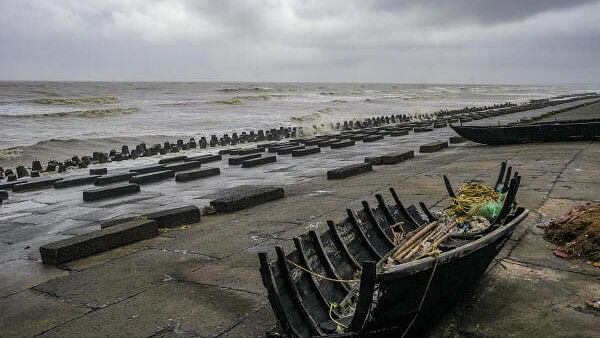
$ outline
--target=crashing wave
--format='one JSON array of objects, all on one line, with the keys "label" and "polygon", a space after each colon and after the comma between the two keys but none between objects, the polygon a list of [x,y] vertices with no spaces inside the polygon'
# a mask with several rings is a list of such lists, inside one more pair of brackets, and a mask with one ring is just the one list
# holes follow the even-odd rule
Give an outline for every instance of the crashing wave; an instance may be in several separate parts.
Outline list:
[{"label": "crashing wave", "polygon": [[313,112],[298,116],[293,116],[292,115],[291,120],[296,121],[302,121],[304,122],[309,121],[313,121],[318,120],[322,118],[326,115],[332,113],[336,109],[329,107],[325,107],[327,108],[320,109]]},{"label": "crashing wave", "polygon": [[216,91],[221,92],[234,92],[253,91],[259,91],[264,92],[271,91],[274,89],[267,87],[262,87],[256,86],[254,87],[230,87],[217,89]]},{"label": "crashing wave", "polygon": [[47,98],[33,99],[32,102],[37,104],[46,105],[74,105],[97,104],[110,104],[118,102],[118,98],[114,97],[81,97],[79,98]]},{"label": "crashing wave", "polygon": [[8,160],[20,157],[22,152],[22,148],[15,147],[15,148],[0,149],[0,160]]},{"label": "crashing wave", "polygon": [[132,114],[138,111],[138,108],[131,107],[129,108],[116,108],[102,109],[84,110],[66,111],[62,112],[42,113],[38,113],[15,115],[0,115],[0,117],[9,118],[62,118],[67,117],[90,118],[95,118],[115,116],[122,115]]},{"label": "crashing wave", "polygon": [[229,99],[221,100],[209,101],[209,103],[223,104],[232,105],[243,105],[245,100],[246,101],[267,101],[271,99],[271,95],[257,95],[253,96],[237,96]]}]

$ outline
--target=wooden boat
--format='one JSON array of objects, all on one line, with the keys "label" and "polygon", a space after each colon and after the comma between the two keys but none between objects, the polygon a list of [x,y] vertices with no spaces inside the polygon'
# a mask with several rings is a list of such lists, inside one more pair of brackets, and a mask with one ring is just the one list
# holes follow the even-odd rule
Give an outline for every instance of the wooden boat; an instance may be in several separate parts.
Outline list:
[{"label": "wooden boat", "polygon": [[491,145],[500,145],[539,142],[553,142],[576,141],[594,140],[600,138],[600,119],[589,119],[587,120],[569,120],[521,124],[505,126],[459,126],[451,125],[455,132],[461,136],[474,142]]},{"label": "wooden boat", "polygon": [[[469,240],[451,239],[444,243],[444,252],[436,257],[423,258],[384,269],[383,265],[395,248],[391,226],[395,225],[407,232],[420,230],[436,217],[420,202],[423,215],[413,206],[405,208],[394,189],[389,188],[395,204],[388,206],[381,195],[375,195],[378,205],[373,209],[366,200],[362,202],[363,209],[357,212],[347,209],[348,217],[338,225],[328,220],[328,230],[321,234],[311,231],[294,238],[295,250],[287,255],[281,247],[275,247],[275,261],[270,263],[268,253],[259,253],[261,277],[268,292],[268,298],[283,332],[290,337],[410,337],[418,335],[437,321],[460,296],[474,284],[497,254],[518,224],[526,217],[528,210],[516,207],[515,198],[520,182],[518,173],[513,174],[503,161],[495,187],[506,193],[505,202],[490,231],[479,238]],[[343,304],[352,299],[353,311],[342,313],[333,304]],[[448,194],[454,195],[450,182],[444,175]],[[346,327],[342,332],[336,332],[336,327]]]}]

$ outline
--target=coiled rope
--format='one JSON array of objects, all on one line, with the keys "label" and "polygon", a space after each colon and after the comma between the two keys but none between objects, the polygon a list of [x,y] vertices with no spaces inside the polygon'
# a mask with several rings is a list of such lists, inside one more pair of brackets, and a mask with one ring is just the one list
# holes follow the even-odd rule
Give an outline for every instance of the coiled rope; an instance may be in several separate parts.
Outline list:
[{"label": "coiled rope", "polygon": [[467,215],[471,215],[477,211],[479,206],[489,202],[497,201],[501,195],[492,188],[486,185],[477,183],[467,183],[459,188],[457,196],[453,200],[453,204],[448,210],[448,214],[456,216]]}]

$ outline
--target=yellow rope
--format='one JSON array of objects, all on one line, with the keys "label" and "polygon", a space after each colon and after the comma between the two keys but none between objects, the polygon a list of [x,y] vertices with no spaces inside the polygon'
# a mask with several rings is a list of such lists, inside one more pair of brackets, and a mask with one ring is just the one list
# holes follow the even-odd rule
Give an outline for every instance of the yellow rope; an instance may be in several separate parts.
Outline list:
[{"label": "yellow rope", "polygon": [[329,312],[329,316],[331,320],[339,326],[345,329],[348,329],[348,326],[345,325],[340,322],[339,322],[335,319],[334,319],[332,315],[333,309],[337,307],[337,304],[333,303],[330,303]]},{"label": "yellow rope", "polygon": [[336,279],[327,277],[314,272],[307,269],[303,267],[288,259],[285,260],[290,264],[291,264],[305,272],[306,272],[318,278],[329,281],[347,283],[353,283],[360,282],[360,279],[352,280]]},{"label": "yellow rope", "polygon": [[486,185],[477,183],[469,183],[460,187],[456,196],[453,200],[452,207],[448,208],[449,214],[458,217],[466,215],[470,215],[477,211],[477,207],[486,203],[499,200],[500,194],[490,187]]},{"label": "yellow rope", "polygon": [[[335,279],[324,276],[309,270],[303,267],[288,259],[286,259],[287,262],[298,268],[303,271],[308,273],[318,278],[330,281],[336,282],[351,283],[355,283],[361,280],[351,280]],[[334,309],[339,306],[335,303],[330,303],[328,316],[336,324],[344,329],[348,329],[348,326],[338,321],[334,318],[332,314]]]}]

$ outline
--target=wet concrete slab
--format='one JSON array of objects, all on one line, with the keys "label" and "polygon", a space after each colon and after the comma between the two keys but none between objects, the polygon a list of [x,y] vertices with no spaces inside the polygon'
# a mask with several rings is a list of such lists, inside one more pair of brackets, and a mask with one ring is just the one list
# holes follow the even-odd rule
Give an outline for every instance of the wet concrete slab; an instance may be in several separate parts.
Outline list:
[{"label": "wet concrete slab", "polygon": [[[319,148],[321,153],[299,158],[285,155],[269,166],[244,169],[226,166],[229,155],[224,155],[211,165],[220,169],[222,175],[186,182],[164,181],[144,186],[139,194],[90,203],[81,201],[82,186],[15,193],[0,208],[0,228],[12,229],[19,225],[31,226],[29,235],[16,242],[3,242],[0,229],[0,302],[9,309],[17,308],[11,314],[0,313],[2,328],[16,336],[81,336],[91,332],[100,335],[165,336],[260,336],[275,322],[257,274],[256,252],[272,249],[272,245],[292,246],[292,237],[308,230],[324,230],[326,219],[339,220],[345,216],[344,208],[360,209],[362,199],[375,206],[374,193],[381,193],[388,203],[392,202],[388,187],[393,185],[406,205],[422,201],[437,211],[450,203],[440,176],[448,174],[456,189],[463,182],[477,180],[494,184],[501,160],[506,160],[525,177],[518,198],[520,205],[536,210],[517,232],[502,254],[529,270],[506,273],[497,265],[485,276],[477,294],[458,305],[467,307],[453,311],[432,335],[448,332],[477,337],[529,336],[548,333],[541,328],[549,319],[558,323],[548,325],[554,335],[567,336],[572,332],[595,333],[598,317],[581,310],[583,297],[598,296],[596,277],[581,262],[560,260],[550,253],[533,225],[552,210],[562,210],[598,191],[593,176],[600,164],[600,147],[595,143],[578,142],[566,144],[519,145],[504,147],[487,147],[468,142],[453,144],[442,152],[416,155],[413,159],[393,165],[376,167],[373,172],[345,179],[342,183],[325,179],[327,170],[363,161],[366,153],[382,154],[415,150],[422,144],[455,136],[450,128],[438,128],[430,132],[391,137],[372,143],[357,142],[355,146],[341,149]],[[233,213],[204,216],[201,222],[167,230],[157,237],[44,270],[37,250],[41,245],[101,226],[100,220],[139,215],[166,207],[174,207],[189,204],[202,208],[210,204],[209,194],[240,185],[260,185],[266,183],[285,187],[286,198]],[[164,156],[105,164],[111,172],[122,172],[134,167],[154,164]],[[536,114],[531,112],[472,122],[486,124]],[[188,158],[207,155],[207,151],[196,149],[183,152]],[[583,185],[584,194],[562,186]],[[32,311],[30,306],[39,306],[50,311]],[[51,215],[55,222],[44,221],[44,215]],[[478,310],[466,316],[469,306]],[[15,330],[15,324],[32,322]],[[529,305],[533,310],[521,314]],[[559,276],[558,281],[544,277]]]},{"label": "wet concrete slab", "polygon": [[90,311],[89,309],[69,304],[52,296],[32,290],[26,290],[6,297],[0,298],[0,308],[2,308],[2,314],[0,317],[0,324],[2,335],[8,337],[30,337],[45,331],[50,330],[59,325],[70,321]]}]

